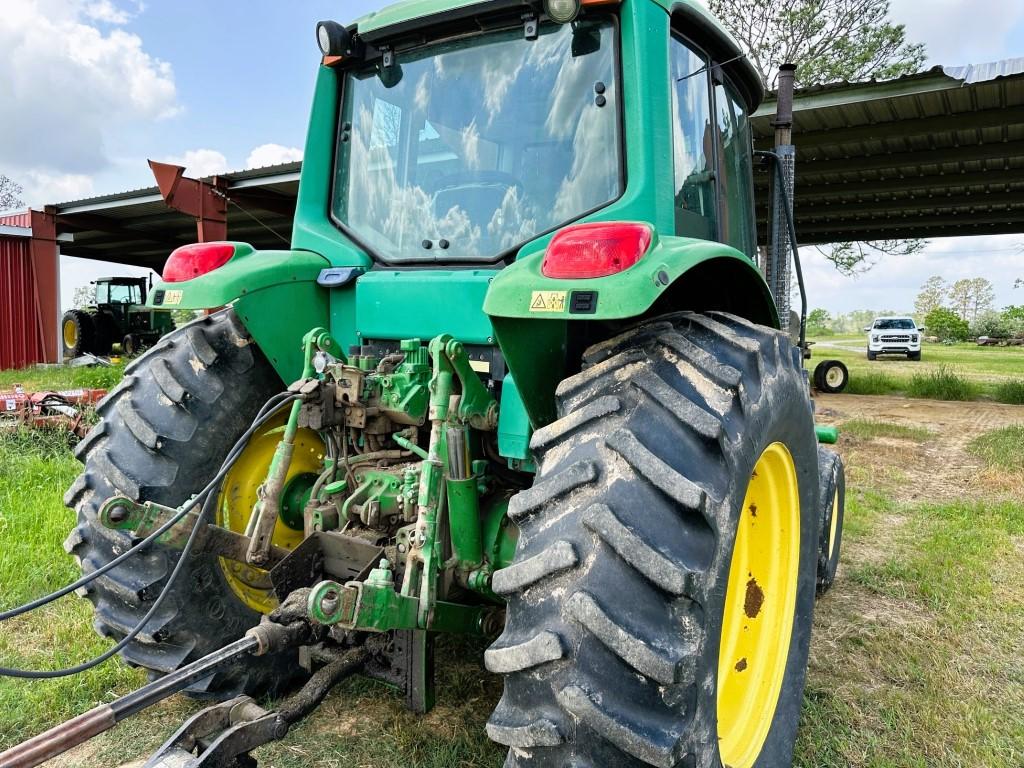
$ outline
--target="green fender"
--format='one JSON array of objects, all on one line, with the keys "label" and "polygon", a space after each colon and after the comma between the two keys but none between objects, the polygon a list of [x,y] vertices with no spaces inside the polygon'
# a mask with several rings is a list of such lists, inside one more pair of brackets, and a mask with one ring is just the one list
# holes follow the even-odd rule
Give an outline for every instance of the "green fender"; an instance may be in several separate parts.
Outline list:
[{"label": "green fender", "polygon": [[247,329],[285,383],[289,383],[300,377],[303,369],[302,335],[311,328],[328,326],[329,321],[328,292],[316,283],[320,271],[330,265],[327,259],[313,252],[300,250],[278,250],[256,251],[249,244],[234,242],[235,252],[228,262],[213,271],[187,281],[169,283],[158,281],[150,292],[147,306],[156,309],[211,309],[231,305]]},{"label": "green fender", "polygon": [[[706,311],[714,309],[732,312],[758,323],[779,327],[778,313],[767,286],[753,262],[741,252],[721,243],[682,237],[655,235],[647,254],[631,268],[607,277],[584,279],[552,279],[541,274],[542,251],[525,256],[499,273],[492,281],[483,308],[491,318],[497,341],[515,380],[534,430],[555,419],[554,392],[558,382],[573,371],[574,360],[567,360],[574,335],[591,344],[642,318],[682,310]],[[585,324],[591,324],[587,334],[576,333]]]}]

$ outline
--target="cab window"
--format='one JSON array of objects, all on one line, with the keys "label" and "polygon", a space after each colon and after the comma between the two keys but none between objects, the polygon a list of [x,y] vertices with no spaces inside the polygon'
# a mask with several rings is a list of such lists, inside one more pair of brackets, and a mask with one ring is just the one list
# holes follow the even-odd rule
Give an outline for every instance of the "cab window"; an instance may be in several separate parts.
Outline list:
[{"label": "cab window", "polygon": [[757,241],[753,202],[753,183],[751,161],[751,133],[744,105],[728,82],[721,82],[721,72],[699,48],[673,34],[670,44],[670,60],[673,102],[672,107],[675,192],[676,234],[722,242],[734,247],[752,258],[756,255]]},{"label": "cab window", "polygon": [[753,188],[751,160],[752,141],[746,112],[741,102],[728,85],[716,85],[715,90],[715,102],[719,137],[718,190],[721,203],[720,226],[720,240],[732,246],[751,257],[755,255],[757,243],[753,207]]},{"label": "cab window", "polygon": [[711,119],[711,105],[708,58],[677,37],[672,36],[670,46],[670,62],[673,86],[672,91],[673,141],[675,184],[675,214],[677,234],[711,240],[717,236],[715,177],[714,125]]}]

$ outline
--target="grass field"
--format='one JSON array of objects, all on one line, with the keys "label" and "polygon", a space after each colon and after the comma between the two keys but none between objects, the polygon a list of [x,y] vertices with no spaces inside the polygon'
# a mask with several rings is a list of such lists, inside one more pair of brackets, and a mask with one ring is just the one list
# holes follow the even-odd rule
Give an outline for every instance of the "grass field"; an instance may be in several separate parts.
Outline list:
[{"label": "grass field", "polygon": [[897,356],[885,356],[872,361],[866,359],[864,336],[833,336],[813,338],[812,357],[807,366],[812,369],[823,359],[838,359],[846,363],[851,375],[848,391],[852,394],[889,394],[898,393],[930,398],[968,400],[987,399],[1016,404],[1024,404],[1024,347],[980,347],[975,344],[959,344],[953,345],[925,344],[922,349],[922,361],[913,362]]},{"label": "grass field", "polygon": [[[810,668],[795,762],[801,768],[918,768],[974,766],[1017,768],[1024,763],[1024,666],[1020,662],[1024,632],[1024,447],[1024,409],[987,403],[933,403],[927,400],[839,395],[818,398],[819,421],[842,426],[839,448],[847,463],[849,492],[842,563],[835,588],[817,604]],[[316,714],[297,727],[285,741],[258,750],[261,765],[277,768],[468,768],[501,766],[504,754],[483,735],[483,726],[500,693],[500,682],[481,669],[482,642],[444,638],[438,648],[439,704],[423,719],[403,711],[399,695],[377,683],[354,677],[337,688]],[[62,437],[40,433],[7,433],[0,436],[0,608],[8,608],[72,580],[78,571],[60,545],[73,523],[60,498],[79,468]],[[57,722],[131,690],[145,680],[143,674],[115,660],[79,677],[37,682],[0,679],[0,748],[5,748]],[[44,610],[0,626],[0,665],[40,668],[69,665],[102,651],[109,644],[92,633],[89,602],[71,595]],[[201,705],[177,696],[51,764],[79,768],[115,766],[144,755]],[[82,385],[81,372],[62,380],[61,387]]]}]

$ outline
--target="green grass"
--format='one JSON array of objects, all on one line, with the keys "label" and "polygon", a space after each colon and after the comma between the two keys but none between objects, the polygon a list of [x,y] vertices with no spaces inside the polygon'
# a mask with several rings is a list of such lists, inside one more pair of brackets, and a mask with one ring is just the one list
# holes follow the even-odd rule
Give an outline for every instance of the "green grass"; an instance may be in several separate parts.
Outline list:
[{"label": "green grass", "polygon": [[985,460],[989,465],[1012,471],[1019,471],[1024,472],[1024,424],[1018,424],[990,431],[974,439],[968,446],[968,450]]},{"label": "green grass", "polygon": [[990,768],[1019,767],[1024,750],[1024,670],[1019,663],[1020,637],[1024,635],[1024,573],[1019,567],[1021,535],[1024,531],[1024,505],[1007,501],[896,506],[882,494],[854,492],[848,501],[843,549],[864,552],[853,564],[845,557],[835,589],[818,604],[811,662],[795,762],[800,768],[861,766],[883,768],[983,765]]},{"label": "green grass", "polygon": [[879,372],[851,373],[850,378],[846,391],[851,394],[870,395],[880,395],[891,394],[899,391],[903,385],[902,381],[886,373]]},{"label": "green grass", "polygon": [[109,366],[73,367],[64,365],[60,366],[36,367],[25,369],[0,371],[0,390],[8,390],[19,384],[25,387],[26,391],[75,389],[76,388],[96,388],[109,389],[115,386],[123,376],[124,362]]},{"label": "green grass", "polygon": [[1017,379],[1001,382],[996,386],[995,399],[1000,402],[1009,404],[1024,405],[1024,380]]},{"label": "green grass", "polygon": [[921,427],[913,427],[885,422],[872,419],[859,418],[849,420],[840,424],[840,430],[842,434],[865,439],[870,439],[878,437],[888,437],[906,439],[922,442],[930,438],[933,433],[928,429]]},{"label": "green grass", "polygon": [[[79,465],[71,456],[66,438],[61,433],[21,430],[0,434],[0,576],[0,607],[8,609],[71,582],[80,574],[76,565],[60,546],[73,526],[73,512],[63,507],[62,496],[78,472]],[[43,681],[29,681],[0,678],[0,747],[10,745],[56,723],[128,691],[143,682],[143,674],[116,660],[79,676]],[[0,665],[39,669],[69,666],[102,653],[109,645],[91,630],[91,605],[72,594],[37,612],[0,624]]]},{"label": "green grass", "polygon": [[907,394],[912,397],[940,400],[965,401],[974,399],[979,391],[979,386],[961,375],[955,370],[945,365],[941,365],[937,368],[912,375],[907,386]]},{"label": "green grass", "polygon": [[[904,394],[910,391],[915,376],[928,375],[941,369],[952,370],[971,387],[970,399],[982,398],[1017,404],[1024,402],[1024,382],[1019,378],[1024,368],[1024,347],[980,347],[974,344],[958,344],[952,345],[924,344],[920,362],[909,361],[902,357],[882,357],[873,362],[866,359],[864,336],[836,336],[813,339],[817,343],[812,349],[812,359],[807,363],[810,370],[823,359],[838,359],[846,364],[850,372],[850,382],[846,391],[855,394]],[[826,347],[821,344],[835,344],[839,347]]]}]

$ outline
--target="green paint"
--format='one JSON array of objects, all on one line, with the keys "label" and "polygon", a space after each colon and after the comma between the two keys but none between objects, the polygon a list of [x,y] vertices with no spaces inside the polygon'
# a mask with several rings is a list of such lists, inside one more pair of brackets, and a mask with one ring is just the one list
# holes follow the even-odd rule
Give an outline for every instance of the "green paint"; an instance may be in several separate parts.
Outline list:
[{"label": "green paint", "polygon": [[295,476],[287,481],[282,493],[280,514],[282,522],[288,527],[294,530],[303,530],[304,525],[303,516],[303,510],[310,497],[313,485],[317,478],[315,474],[305,473]]},{"label": "green paint", "polygon": [[398,271],[389,270],[369,272],[357,279],[355,289],[355,326],[361,339],[400,339],[413,337],[428,338],[447,333],[469,344],[493,344],[493,332],[490,321],[482,309],[490,282],[499,273],[494,270],[430,270]]},{"label": "green paint", "polygon": [[519,529],[507,516],[509,496],[503,496],[493,500],[485,507],[483,527],[483,542],[489,566],[492,571],[507,567],[513,560],[518,539]]},{"label": "green paint", "polygon": [[825,444],[835,444],[838,440],[838,428],[833,426],[816,425],[815,429],[818,442]]},{"label": "green paint", "polygon": [[446,479],[446,484],[452,549],[457,562],[457,567],[464,570],[472,570],[479,567],[483,561],[483,549],[479,501],[476,478],[456,480],[450,478]]},{"label": "green paint", "polygon": [[[545,277],[541,272],[542,254],[538,253],[521,259],[503,271],[494,279],[484,304],[484,312],[493,317],[530,319],[541,321],[558,318],[574,321],[625,319],[643,315],[661,295],[669,291],[675,282],[696,266],[711,260],[724,260],[734,266],[737,277],[759,283],[768,302],[767,287],[752,261],[739,251],[720,243],[674,236],[663,236],[654,240],[647,254],[636,264],[623,272],[599,278],[581,279],[557,279]],[[534,291],[550,291],[565,292],[567,299],[563,310],[556,313],[531,311]],[[572,292],[597,292],[597,304],[595,313],[573,314],[569,311]]]},{"label": "green paint", "polygon": [[517,461],[530,460],[529,443],[532,432],[526,410],[513,376],[509,374],[503,379],[500,403],[498,429],[498,447],[500,456]]},{"label": "green paint", "polygon": [[354,518],[353,506],[365,508],[370,504],[376,511],[374,516],[384,520],[393,516],[400,518],[402,513],[398,500],[403,488],[402,479],[391,471],[366,469],[359,472],[359,484],[343,503],[341,511],[341,525]]}]

